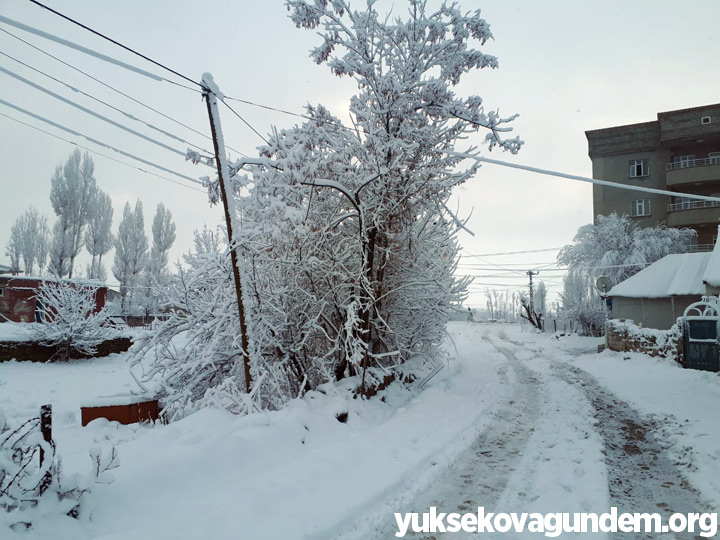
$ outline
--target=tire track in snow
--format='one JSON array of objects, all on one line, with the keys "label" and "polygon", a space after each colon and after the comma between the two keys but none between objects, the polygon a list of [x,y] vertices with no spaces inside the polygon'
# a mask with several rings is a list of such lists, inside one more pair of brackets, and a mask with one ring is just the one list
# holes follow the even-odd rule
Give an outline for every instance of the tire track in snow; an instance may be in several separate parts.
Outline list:
[{"label": "tire track in snow", "polygon": [[[495,349],[506,357],[507,364],[499,368],[501,383],[512,388],[505,402],[496,411],[487,429],[480,434],[466,451],[458,457],[426,492],[398,512],[417,512],[421,514],[434,505],[440,512],[474,513],[479,505],[489,509],[495,506],[505,490],[512,475],[520,461],[536,421],[539,399],[539,378],[519,361],[512,352],[505,348],[497,346],[495,340],[489,340]],[[374,536],[379,540],[393,539],[398,531],[394,516],[389,516],[388,523],[380,528]],[[408,532],[405,537],[420,540],[433,540],[461,538],[463,533],[430,534]],[[515,382],[511,385],[508,369],[512,371]]]},{"label": "tire track in snow", "polygon": [[[618,512],[644,512],[661,514],[664,525],[673,513],[710,512],[713,508],[703,500],[699,492],[685,479],[677,463],[669,457],[666,449],[655,432],[658,426],[656,421],[644,418],[627,403],[618,399],[610,392],[606,390],[588,373],[566,363],[553,362],[554,375],[583,390],[596,411],[596,428],[604,443],[611,505],[618,507]],[[617,533],[614,538],[699,538],[698,533]]]}]

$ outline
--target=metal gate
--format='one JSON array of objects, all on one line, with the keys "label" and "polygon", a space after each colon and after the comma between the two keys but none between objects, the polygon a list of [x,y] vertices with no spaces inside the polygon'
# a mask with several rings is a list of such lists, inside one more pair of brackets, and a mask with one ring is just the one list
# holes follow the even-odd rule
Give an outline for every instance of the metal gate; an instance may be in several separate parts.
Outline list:
[{"label": "metal gate", "polygon": [[720,317],[720,305],[717,297],[702,297],[701,301],[690,305],[684,312],[683,321],[684,367],[694,369],[716,372],[720,371],[720,346],[718,342],[718,321]]}]

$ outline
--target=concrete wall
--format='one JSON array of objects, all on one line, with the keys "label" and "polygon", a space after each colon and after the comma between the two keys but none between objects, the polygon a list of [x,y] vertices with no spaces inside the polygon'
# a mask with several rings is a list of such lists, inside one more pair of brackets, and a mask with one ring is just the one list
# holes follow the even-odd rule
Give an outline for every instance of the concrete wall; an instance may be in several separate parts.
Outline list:
[{"label": "concrete wall", "polygon": [[617,319],[630,319],[645,327],[659,329],[668,329],[676,323],[677,318],[683,315],[685,309],[691,304],[700,300],[700,296],[678,296],[674,297],[653,299],[642,298],[612,297],[612,318]]}]

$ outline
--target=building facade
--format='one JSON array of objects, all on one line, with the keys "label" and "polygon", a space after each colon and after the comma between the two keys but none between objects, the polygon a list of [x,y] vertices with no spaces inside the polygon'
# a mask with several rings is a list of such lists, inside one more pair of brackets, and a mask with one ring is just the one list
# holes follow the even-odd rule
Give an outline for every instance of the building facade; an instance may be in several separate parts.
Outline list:
[{"label": "building facade", "polygon": [[[685,193],[720,197],[720,103],[688,109],[658,113],[656,121],[586,131],[594,178],[632,186],[639,186]],[[642,228],[664,223],[671,227],[688,227],[697,231],[698,250],[711,249],[717,237],[720,220],[720,202],[694,200],[681,196],[668,196],[593,185],[593,216],[615,214],[631,216]]]}]

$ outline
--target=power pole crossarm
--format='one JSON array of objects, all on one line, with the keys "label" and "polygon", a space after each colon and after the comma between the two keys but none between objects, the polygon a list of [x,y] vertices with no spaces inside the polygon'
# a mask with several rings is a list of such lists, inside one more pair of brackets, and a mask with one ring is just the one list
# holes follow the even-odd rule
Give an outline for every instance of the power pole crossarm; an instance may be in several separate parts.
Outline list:
[{"label": "power pole crossarm", "polygon": [[213,79],[211,74],[205,73],[202,78],[203,96],[206,101],[214,145],[219,183],[221,196],[223,203],[234,278],[240,324],[244,374],[246,391],[249,395],[251,388],[251,378],[249,356],[249,344],[242,289],[239,261],[237,254],[234,236],[234,231],[238,230],[236,222],[237,213],[234,200],[232,196],[233,190],[230,181],[231,177],[226,155],[224,142],[217,103],[217,98],[223,96]]}]

